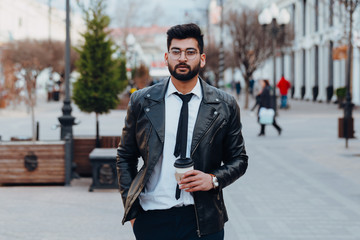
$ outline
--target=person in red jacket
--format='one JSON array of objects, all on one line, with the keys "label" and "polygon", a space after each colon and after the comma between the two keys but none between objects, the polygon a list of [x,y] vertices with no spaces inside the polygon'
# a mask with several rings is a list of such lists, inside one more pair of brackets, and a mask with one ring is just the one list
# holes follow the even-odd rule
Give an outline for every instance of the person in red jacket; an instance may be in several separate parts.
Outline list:
[{"label": "person in red jacket", "polygon": [[291,88],[291,85],[289,81],[285,79],[284,75],[282,75],[282,76],[278,83],[277,84],[278,89],[279,87],[281,98],[281,104],[280,108],[287,108],[287,97],[288,89]]}]

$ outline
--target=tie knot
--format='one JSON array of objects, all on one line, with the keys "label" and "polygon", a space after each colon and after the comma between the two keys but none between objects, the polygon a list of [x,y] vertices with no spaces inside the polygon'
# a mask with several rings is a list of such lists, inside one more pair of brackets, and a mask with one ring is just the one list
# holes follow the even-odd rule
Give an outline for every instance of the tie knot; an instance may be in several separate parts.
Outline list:
[{"label": "tie knot", "polygon": [[173,93],[180,97],[180,99],[184,102],[189,102],[191,99],[193,95],[193,93],[187,94],[186,95],[180,94],[177,92]]}]

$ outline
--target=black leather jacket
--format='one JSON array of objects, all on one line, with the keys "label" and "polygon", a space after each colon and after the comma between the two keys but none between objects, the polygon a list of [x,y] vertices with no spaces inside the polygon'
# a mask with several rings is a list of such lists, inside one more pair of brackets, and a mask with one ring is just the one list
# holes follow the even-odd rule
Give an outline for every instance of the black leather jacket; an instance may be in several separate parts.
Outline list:
[{"label": "black leather jacket", "polygon": [[[203,95],[194,129],[191,147],[191,157],[194,161],[194,169],[213,174],[218,178],[219,186],[216,190],[202,191],[193,193],[199,236],[216,232],[221,230],[228,219],[223,199],[222,189],[230,184],[244,174],[247,168],[248,162],[241,130],[240,115],[240,110],[234,98],[228,94],[209,85],[201,80]],[[146,184],[153,170],[163,151],[165,128],[165,103],[164,99],[169,79],[160,83],[133,93],[129,105],[121,140],[117,152],[117,167],[119,186],[124,205],[125,213],[122,223],[136,217],[140,209],[138,197]],[[144,164],[138,172],[138,157],[143,158]]]}]

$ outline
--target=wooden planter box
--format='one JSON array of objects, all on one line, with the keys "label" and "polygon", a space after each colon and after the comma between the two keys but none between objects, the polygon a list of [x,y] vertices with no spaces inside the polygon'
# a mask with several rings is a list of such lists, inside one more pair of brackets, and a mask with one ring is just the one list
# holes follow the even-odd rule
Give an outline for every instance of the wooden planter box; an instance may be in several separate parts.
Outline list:
[{"label": "wooden planter box", "polygon": [[[345,138],[344,121],[347,121],[343,118],[338,118],[338,137],[341,138]],[[348,122],[347,137],[350,138],[354,138],[354,120],[355,119],[351,118],[347,120]]]},{"label": "wooden planter box", "polygon": [[65,183],[65,154],[64,143],[63,141],[49,142],[35,141],[37,142],[27,141],[20,142],[0,142],[0,184],[22,184],[27,183],[31,184],[38,183],[61,184]]},{"label": "wooden planter box", "polygon": [[91,151],[95,148],[96,144],[96,142],[95,137],[74,137],[74,161],[76,165],[76,167],[75,171],[82,177],[90,177],[92,171],[91,166],[89,160],[89,155]]}]

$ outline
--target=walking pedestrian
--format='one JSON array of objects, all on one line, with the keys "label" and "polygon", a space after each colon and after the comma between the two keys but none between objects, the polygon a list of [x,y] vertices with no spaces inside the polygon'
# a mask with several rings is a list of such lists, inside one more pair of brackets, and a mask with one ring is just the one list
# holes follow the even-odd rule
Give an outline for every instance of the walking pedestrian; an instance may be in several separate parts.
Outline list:
[{"label": "walking pedestrian", "polygon": [[[258,103],[257,101],[259,107],[258,110],[258,120],[261,126],[260,133],[259,132],[258,136],[264,136],[265,134],[265,124],[260,123],[260,115],[259,117],[260,110],[261,108],[270,109],[274,109],[274,107],[271,100],[270,91],[270,85],[268,80],[267,79],[259,81],[262,87],[262,88],[260,92],[257,97],[258,101]],[[272,124],[276,129],[277,130],[279,135],[281,134],[282,130],[280,126],[276,123],[276,116],[274,115],[273,119]]]},{"label": "walking pedestrian", "polygon": [[235,85],[237,100],[241,99],[240,98],[241,89],[241,85],[240,81],[236,81]]},{"label": "walking pedestrian", "polygon": [[[165,60],[171,75],[168,79],[150,87],[139,90],[132,94],[117,154],[117,163],[118,179],[125,212],[123,222],[131,221],[136,239],[182,239],[187,240],[198,239],[224,239],[224,224],[228,219],[224,203],[222,190],[245,173],[248,161],[241,129],[240,110],[234,97],[209,85],[199,77],[199,69],[205,66],[206,57],[203,51],[203,36],[199,27],[195,24],[185,24],[171,27],[167,32],[167,44],[168,50],[165,54]],[[181,164],[194,169],[186,171],[180,179],[176,180],[174,162],[179,170]],[[138,170],[138,157],[143,158],[143,166]]]},{"label": "walking pedestrian", "polygon": [[251,80],[249,82],[249,92],[251,95],[252,97],[253,95],[254,89],[255,81],[252,77]]},{"label": "walking pedestrian", "polygon": [[287,99],[288,89],[291,88],[291,85],[289,81],[285,79],[284,75],[282,75],[282,76],[278,83],[277,84],[278,89],[279,87],[281,98],[281,103],[280,108],[288,108],[287,101]]}]

